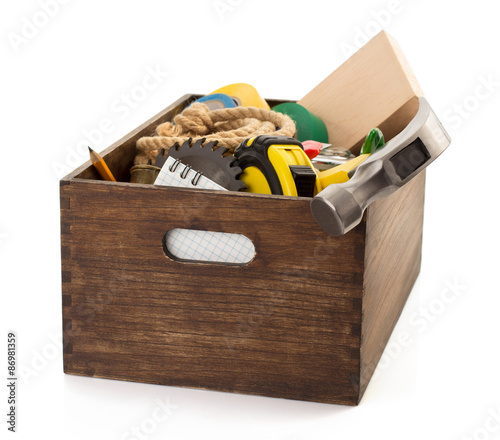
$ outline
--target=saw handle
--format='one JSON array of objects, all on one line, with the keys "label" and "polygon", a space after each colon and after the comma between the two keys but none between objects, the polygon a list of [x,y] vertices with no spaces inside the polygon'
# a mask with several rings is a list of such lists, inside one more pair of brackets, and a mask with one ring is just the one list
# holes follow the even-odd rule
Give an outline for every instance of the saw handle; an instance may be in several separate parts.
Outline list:
[{"label": "saw handle", "polygon": [[344,183],[329,185],[311,200],[311,210],[316,220],[325,232],[333,236],[343,235],[360,223],[365,209],[372,203],[393,193],[421,172],[447,148],[450,143],[450,138],[425,99],[420,97],[418,112],[405,129],[386,144],[384,148],[377,151],[350,173],[350,180]]}]

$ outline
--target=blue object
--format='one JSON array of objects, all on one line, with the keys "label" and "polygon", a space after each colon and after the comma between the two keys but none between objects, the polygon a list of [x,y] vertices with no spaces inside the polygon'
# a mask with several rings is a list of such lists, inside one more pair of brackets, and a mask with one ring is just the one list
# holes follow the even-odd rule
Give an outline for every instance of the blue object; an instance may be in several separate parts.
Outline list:
[{"label": "blue object", "polygon": [[203,103],[207,105],[210,111],[219,109],[228,108],[233,108],[237,106],[236,102],[230,96],[225,94],[218,93],[214,94],[203,96],[194,102],[198,102]]}]

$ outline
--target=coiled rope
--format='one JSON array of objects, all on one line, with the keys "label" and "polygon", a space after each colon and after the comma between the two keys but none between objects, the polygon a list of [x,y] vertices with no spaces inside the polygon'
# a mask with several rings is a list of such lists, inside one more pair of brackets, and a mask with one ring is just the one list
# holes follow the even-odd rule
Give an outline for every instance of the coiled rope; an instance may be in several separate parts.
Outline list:
[{"label": "coiled rope", "polygon": [[143,137],[138,140],[136,145],[139,152],[135,159],[135,165],[143,165],[155,159],[159,151],[163,149],[167,151],[176,143],[180,144],[192,137],[194,143],[198,139],[204,138],[208,141],[218,140],[218,146],[229,148],[231,154],[239,144],[245,139],[263,134],[270,134],[282,136],[294,136],[296,132],[295,124],[289,116],[269,110],[253,107],[239,107],[210,111],[206,105],[201,103],[195,103],[174,118],[173,122],[166,122],[156,127],[156,136]]}]

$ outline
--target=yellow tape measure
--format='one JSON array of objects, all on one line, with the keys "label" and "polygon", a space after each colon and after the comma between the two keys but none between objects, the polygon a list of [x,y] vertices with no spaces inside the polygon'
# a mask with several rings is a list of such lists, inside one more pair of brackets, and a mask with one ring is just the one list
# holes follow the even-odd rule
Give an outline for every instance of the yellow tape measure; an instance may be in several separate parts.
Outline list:
[{"label": "yellow tape measure", "polygon": [[304,151],[301,143],[294,138],[281,136],[261,135],[242,142],[236,149],[234,153],[238,166],[244,171],[239,179],[244,181],[246,188],[242,191],[264,194],[274,194],[292,196],[312,197],[331,184],[347,182],[353,170],[370,156],[367,154],[363,154],[343,164],[322,172],[317,171]]},{"label": "yellow tape measure", "polygon": [[240,178],[246,184],[246,191],[256,193],[311,197],[321,190],[320,182],[317,178],[317,173],[304,151],[301,143],[294,138],[281,136],[261,135],[242,142],[237,148],[234,154],[237,159],[238,166],[244,170]]}]

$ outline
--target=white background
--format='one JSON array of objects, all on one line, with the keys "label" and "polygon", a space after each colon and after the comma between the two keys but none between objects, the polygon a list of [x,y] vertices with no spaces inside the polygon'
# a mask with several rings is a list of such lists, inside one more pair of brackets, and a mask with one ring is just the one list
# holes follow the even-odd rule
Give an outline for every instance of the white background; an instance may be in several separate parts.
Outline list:
[{"label": "white background", "polygon": [[[6,331],[16,330],[19,343],[19,363],[24,371],[19,386],[18,438],[113,439],[141,438],[131,434],[134,425],[147,432],[142,438],[209,439],[366,439],[423,439],[500,438],[500,318],[498,203],[500,100],[499,12],[496,1],[469,2],[421,0],[336,2],[255,0],[143,1],[68,1],[45,22],[39,1],[3,2],[0,24],[1,169],[0,173],[1,343],[1,378],[6,372]],[[452,146],[428,169],[422,271],[377,372],[358,408],[68,376],[63,375],[60,349],[61,301],[58,181],[63,168],[72,169],[88,157],[78,152],[86,131],[94,133],[93,147],[99,152],[187,92],[206,93],[231,82],[251,82],[264,97],[299,99],[346,59],[345,48],[380,29],[375,16],[400,43],[426,95],[453,138]],[[169,75],[130,108],[119,103],[122,96],[141,84],[148,70],[158,68]],[[151,423],[153,413],[162,415],[157,398],[176,406],[160,421]],[[2,411],[1,438],[6,434],[6,387],[2,383],[0,397]],[[103,120],[111,120],[111,127],[101,140],[95,131]],[[36,19],[39,27],[33,30],[25,22]],[[490,91],[479,85],[491,80]]]}]

